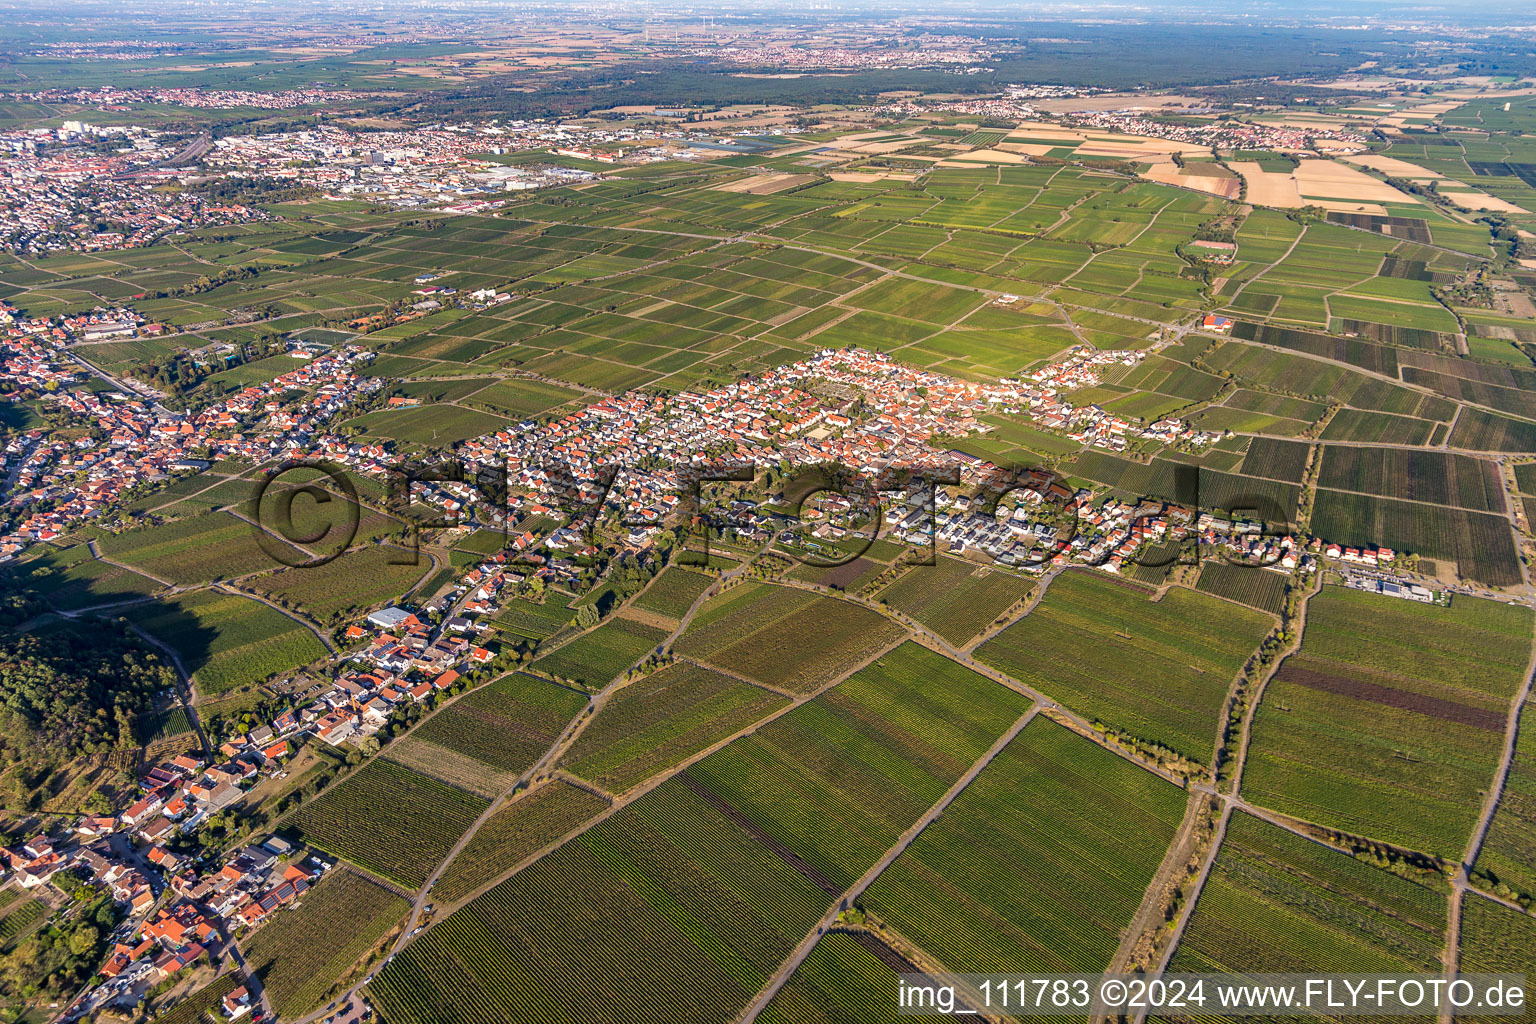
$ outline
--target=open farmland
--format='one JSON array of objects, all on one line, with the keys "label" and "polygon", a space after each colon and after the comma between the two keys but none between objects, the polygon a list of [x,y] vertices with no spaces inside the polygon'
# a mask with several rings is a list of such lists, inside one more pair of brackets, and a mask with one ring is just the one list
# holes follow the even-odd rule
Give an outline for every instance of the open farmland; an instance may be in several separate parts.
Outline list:
[{"label": "open farmland", "polygon": [[712,670],[684,662],[677,662],[631,683],[613,693],[577,739],[564,759],[567,769],[617,794],[782,707],[788,699]]},{"label": "open farmland", "polygon": [[461,696],[432,715],[412,732],[411,738],[427,741],[509,773],[518,774],[534,764],[586,702],[586,698],[578,692],[527,675],[512,674]]},{"label": "open farmland", "polygon": [[1516,752],[1497,808],[1476,863],[1476,869],[1519,893],[1536,897],[1536,705],[1528,702],[1521,714],[1517,736]]},{"label": "open farmland", "polygon": [[1202,763],[1210,758],[1220,709],[1236,672],[1270,629],[1269,617],[1177,586],[1156,602],[1141,588],[1092,573],[1074,570],[1056,578],[1032,612],[980,646],[977,658],[1036,688],[1078,712],[1146,742],[1159,744]]},{"label": "open farmland", "polygon": [[345,868],[335,868],[289,909],[280,911],[241,944],[248,969],[259,978],[276,1011],[287,1016],[298,1017],[321,1004],[329,989],[403,919],[408,909],[407,901],[389,890]]},{"label": "open farmland", "polygon": [[804,692],[829,682],[899,637],[900,628],[877,613],[851,603],[798,590],[764,584],[748,584],[713,598],[702,608],[676,646],[677,653],[698,658],[720,668],[791,692]]},{"label": "open farmland", "polygon": [[825,693],[688,768],[683,779],[725,813],[765,835],[764,841],[784,848],[827,893],[841,892],[864,872],[1029,706],[1029,699],[909,641]]},{"label": "open farmland", "polygon": [[1289,579],[1288,574],[1248,565],[1215,560],[1203,563],[1197,585],[1198,590],[1277,615],[1281,613]]},{"label": "open farmland", "polygon": [[[1465,973],[1509,973],[1526,975],[1526,1006],[1536,994],[1536,919],[1469,892],[1464,898],[1460,934],[1460,970]],[[1457,1013],[1456,1021],[1485,1024],[1510,1017]]]},{"label": "open farmland", "polygon": [[388,761],[376,760],[302,807],[291,821],[303,840],[410,889],[419,886],[489,802]]},{"label": "open farmland", "polygon": [[376,976],[369,993],[391,1024],[496,1024],[600,1018],[622,1004],[625,1018],[640,1024],[669,1024],[684,1019],[705,1024],[726,1024],[745,1005],[826,909],[830,898],[764,843],[674,779],[467,904],[410,945]]},{"label": "open farmland", "polygon": [[278,611],[248,597],[209,590],[159,600],[135,611],[135,625],[173,648],[200,693],[216,694],[263,680],[325,657],[326,649],[310,629]]},{"label": "open farmland", "polygon": [[898,985],[896,965],[909,966],[872,935],[833,931],[825,934],[757,1019],[765,1024],[883,1024],[890,1020],[892,996]]},{"label": "open farmland", "polygon": [[1018,603],[1026,598],[1033,589],[1033,584],[1007,572],[940,555],[934,566],[915,566],[875,595],[876,599],[912,617],[955,645],[963,645]]},{"label": "open farmland", "polygon": [[667,566],[633,602],[635,608],[676,619],[682,618],[693,603],[714,581],[711,577],[676,566]]},{"label": "open farmland", "polygon": [[869,888],[859,904],[953,972],[1090,971],[1106,968],[1183,816],[1186,800],[1181,789],[1045,718],[1036,718],[996,757],[929,828]]},{"label": "open farmland", "polygon": [[412,565],[410,552],[390,547],[370,546],[349,551],[317,567],[285,569],[253,579],[244,584],[279,604],[300,609],[319,623],[336,624],[397,600],[414,586],[432,567],[426,557]]},{"label": "open farmland", "polygon": [[1446,857],[1461,855],[1499,756],[1508,704],[1523,678],[1532,650],[1532,614],[1526,609],[1459,596],[1446,608],[1329,586],[1309,602],[1301,649],[1284,661],[1265,690],[1254,723],[1243,784],[1245,795],[1255,802],[1304,819]]},{"label": "open farmland", "polygon": [[1413,882],[1237,811],[1231,818],[1214,865],[1169,967],[1175,972],[1236,972],[1437,973],[1447,910],[1445,891]]},{"label": "open farmland", "polygon": [[560,780],[554,780],[526,791],[500,808],[482,824],[470,841],[434,884],[433,891],[438,900],[450,903],[463,899],[541,849],[606,809],[609,802],[583,789]]},{"label": "open farmland", "polygon": [[104,555],[155,578],[178,584],[191,584],[230,579],[252,573],[276,568],[281,564],[305,562],[310,556],[271,536],[264,541],[284,554],[287,563],[278,563],[262,546],[255,534],[258,528],[226,512],[216,511],[102,538],[99,545]]},{"label": "open farmland", "polygon": [[598,689],[607,684],[666,639],[667,632],[657,627],[618,615],[609,618],[596,628],[579,636],[538,660],[534,665],[535,669],[591,689]]}]

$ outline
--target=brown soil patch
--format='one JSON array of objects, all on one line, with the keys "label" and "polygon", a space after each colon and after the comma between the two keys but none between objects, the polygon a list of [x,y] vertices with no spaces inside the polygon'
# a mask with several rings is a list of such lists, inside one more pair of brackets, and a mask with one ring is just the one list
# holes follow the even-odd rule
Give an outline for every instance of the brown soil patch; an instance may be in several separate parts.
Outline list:
[{"label": "brown soil patch", "polygon": [[1281,681],[1294,683],[1310,688],[1411,711],[1431,717],[1501,733],[1505,725],[1504,716],[1494,711],[1476,708],[1439,698],[1399,690],[1364,680],[1285,665],[1275,676]]}]

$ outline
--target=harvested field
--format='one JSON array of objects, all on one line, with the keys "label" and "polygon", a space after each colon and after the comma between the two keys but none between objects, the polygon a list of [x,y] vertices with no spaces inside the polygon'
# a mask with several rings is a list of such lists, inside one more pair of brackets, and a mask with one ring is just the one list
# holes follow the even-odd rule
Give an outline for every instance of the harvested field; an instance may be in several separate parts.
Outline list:
[{"label": "harvested field", "polygon": [[1298,191],[1303,197],[1342,200],[1354,200],[1378,203],[1418,203],[1417,199],[1355,168],[1330,160],[1302,159],[1294,173]]},{"label": "harvested field", "polygon": [[1234,161],[1229,165],[1246,180],[1246,201],[1258,205],[1285,208],[1295,208],[1305,205],[1291,172],[1266,171],[1257,163]]},{"label": "harvested field", "polygon": [[757,195],[769,195],[789,190],[798,186],[810,184],[817,180],[816,175],[806,174],[782,173],[778,174],[760,174],[711,186],[716,191]]}]

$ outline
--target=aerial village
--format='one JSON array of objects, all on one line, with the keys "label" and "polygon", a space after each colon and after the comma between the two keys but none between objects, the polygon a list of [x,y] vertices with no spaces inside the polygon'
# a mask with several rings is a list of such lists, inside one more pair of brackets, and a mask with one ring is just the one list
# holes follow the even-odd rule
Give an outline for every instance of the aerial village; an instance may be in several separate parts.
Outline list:
[{"label": "aerial village", "polygon": [[[1077,562],[1120,573],[1149,546],[1192,540],[1231,559],[1284,572],[1316,569],[1319,557],[1372,568],[1392,562],[1395,554],[1264,532],[1262,525],[1158,500],[1095,499],[1044,470],[1024,471],[1012,505],[994,508],[979,494],[1005,470],[947,444],[981,430],[983,413],[1016,414],[1089,444],[1117,450],[1128,436],[1200,447],[1216,439],[1172,420],[1141,426],[1068,400],[1071,391],[1093,385],[1106,365],[1138,363],[1141,351],[1082,351],[1016,378],[976,384],[905,366],[881,352],[832,350],[704,393],[612,396],[549,422],[526,421],[463,444],[457,454],[474,468],[504,465],[514,488],[506,508],[483,508],[468,484],[417,485],[414,495],[468,523],[508,528],[509,547],[466,570],[448,592],[415,608],[394,605],[368,612],[343,630],[344,648],[292,706],[206,752],[171,757],[141,775],[139,799],[117,816],[86,816],[66,835],[41,835],[0,855],[7,876],[24,889],[84,876],[109,888],[130,913],[99,984],[79,1005],[128,1005],[232,935],[255,927],[302,894],[332,863],[269,836],[211,864],[177,852],[178,843],[265,779],[277,777],[303,743],[362,749],[404,711],[461,691],[469,673],[492,669],[502,654],[480,636],[504,597],[522,593],[528,580],[571,584],[571,555],[590,554],[584,534],[565,525],[537,533],[514,525],[533,516],[553,521],[571,493],[598,498],[605,467],[623,470],[605,499],[617,510],[622,545],[642,551],[676,516],[691,465],[747,462],[759,468],[836,463],[873,476],[888,468],[959,469],[957,486],[898,490],[887,513],[899,539],[1035,574]],[[195,465],[194,453],[261,463],[291,457],[323,455],[369,477],[389,471],[389,450],[328,434],[327,423],[354,395],[376,393],[386,382],[364,374],[371,353],[351,345],[296,357],[296,369],[189,414],[172,413],[141,399],[69,389],[49,392],[60,407],[101,427],[104,441],[63,445],[46,441],[6,457],[17,484],[6,500],[23,519],[5,541],[11,551],[58,535],[74,522],[104,515],[126,487]],[[141,328],[116,310],[101,320],[38,324],[13,317],[6,342],[4,380],[13,387],[46,387],[80,373],[62,343],[88,329]],[[843,537],[856,510],[850,501],[799,522],[776,507],[773,494],[760,501],[731,501],[724,525],[753,541],[811,545]],[[1424,601],[1428,591],[1382,576],[1378,591]],[[299,407],[282,407],[275,396],[296,386],[311,394]],[[26,506],[42,494],[54,499],[54,512],[26,516]],[[250,1001],[225,1005],[226,1017],[250,1013]]]}]

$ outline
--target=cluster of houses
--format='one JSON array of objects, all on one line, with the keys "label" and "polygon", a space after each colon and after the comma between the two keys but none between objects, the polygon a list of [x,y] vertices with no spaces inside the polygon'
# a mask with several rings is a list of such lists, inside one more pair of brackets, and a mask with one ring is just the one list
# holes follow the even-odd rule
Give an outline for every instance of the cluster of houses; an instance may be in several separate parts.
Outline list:
[{"label": "cluster of houses", "polygon": [[[101,516],[133,486],[162,479],[179,470],[205,468],[208,457],[236,458],[256,463],[285,458],[320,458],[382,477],[388,470],[389,451],[380,444],[325,434],[325,424],[347,405],[384,387],[383,379],[357,373],[373,354],[357,345],[317,355],[307,350],[296,369],[189,412],[172,412],[119,392],[76,389],[45,392],[46,399],[74,416],[101,428],[101,440],[85,435],[61,441],[36,430],[12,441],[3,467],[15,474],[15,484],[4,500],[14,508],[40,507],[19,519],[11,533],[0,538],[0,554],[14,555],[36,542],[56,539],[77,522]],[[73,334],[58,335],[55,321],[23,321],[22,337],[5,339],[6,360],[0,379],[25,383],[36,374],[37,345],[45,346],[48,363],[62,373],[79,371],[64,348]],[[295,408],[278,401],[278,396],[292,388],[310,395]]]},{"label": "cluster of houses", "polygon": [[[68,250],[92,252],[146,246],[171,233],[188,227],[272,219],[272,215],[254,206],[220,202],[191,189],[163,189],[156,186],[190,171],[156,166],[173,158],[184,143],[169,134],[133,125],[89,125],[74,120],[56,128],[23,128],[0,132],[0,147],[8,156],[0,166],[0,248],[16,253],[37,254]],[[91,142],[110,136],[117,145],[108,153],[102,153]]]},{"label": "cluster of houses", "polygon": [[[146,981],[152,986],[198,960],[227,934],[260,925],[273,914],[300,899],[334,864],[314,857],[299,857],[287,842],[275,836],[235,851],[216,870],[200,876],[188,870],[169,876],[169,897],[146,914],[127,940],[116,943],[100,974],[106,980]],[[224,997],[222,1007],[225,1017],[235,1019],[251,1011],[250,993],[243,985]]]}]

